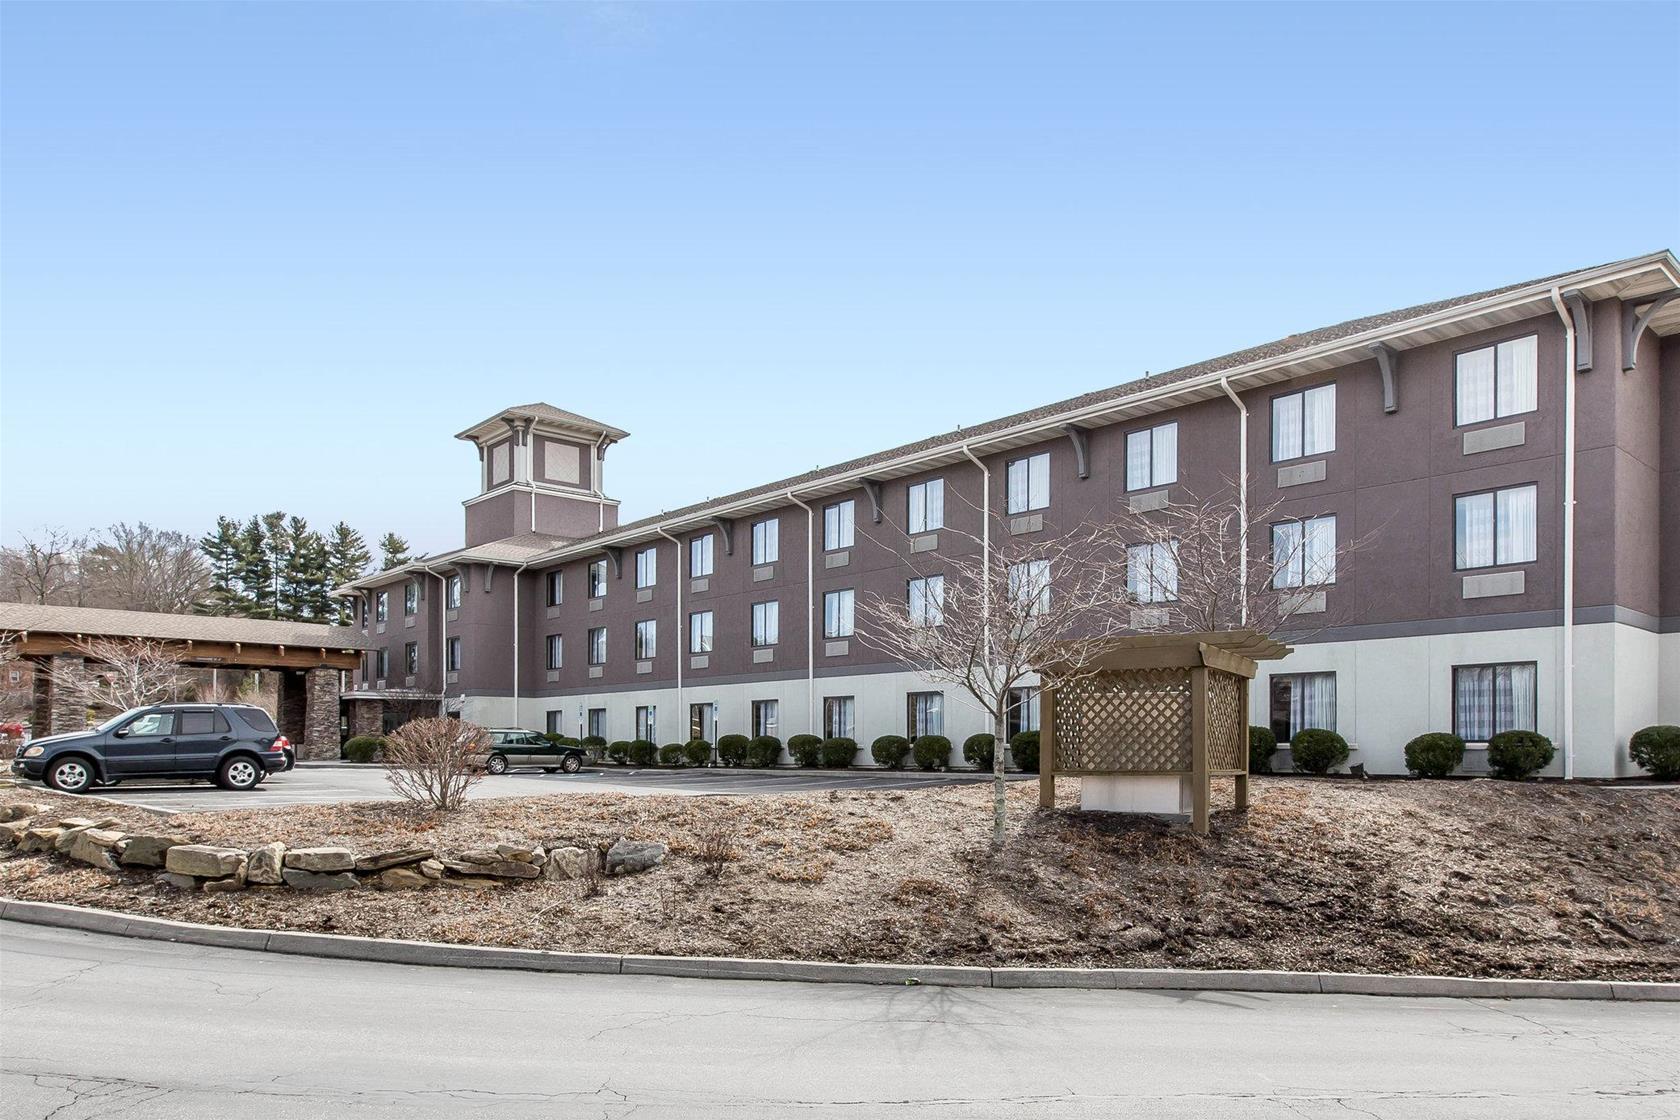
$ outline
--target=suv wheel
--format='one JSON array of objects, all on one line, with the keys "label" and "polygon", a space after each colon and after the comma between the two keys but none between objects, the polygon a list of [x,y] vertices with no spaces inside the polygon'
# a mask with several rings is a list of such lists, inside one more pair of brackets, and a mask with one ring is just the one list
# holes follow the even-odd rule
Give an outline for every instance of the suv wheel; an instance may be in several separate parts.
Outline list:
[{"label": "suv wheel", "polygon": [[503,756],[499,754],[492,754],[487,761],[486,768],[490,774],[505,774],[509,767],[507,759]]},{"label": "suv wheel", "polygon": [[581,760],[579,756],[575,755],[568,755],[563,759],[561,769],[567,773],[577,773],[581,768]]},{"label": "suv wheel", "polygon": [[224,789],[235,790],[248,790],[254,788],[260,781],[263,775],[261,767],[249,757],[241,755],[225,760],[217,770],[216,783]]},{"label": "suv wheel", "polygon": [[91,786],[94,780],[94,774],[91,764],[84,758],[72,756],[53,763],[48,769],[45,776],[47,784],[52,788],[61,792],[74,794],[83,792]]}]

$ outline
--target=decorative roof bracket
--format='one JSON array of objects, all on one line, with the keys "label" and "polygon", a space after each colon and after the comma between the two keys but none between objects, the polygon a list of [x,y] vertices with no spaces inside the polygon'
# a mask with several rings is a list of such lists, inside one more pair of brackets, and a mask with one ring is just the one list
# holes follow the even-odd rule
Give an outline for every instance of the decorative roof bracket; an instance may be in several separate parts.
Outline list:
[{"label": "decorative roof bracket", "polygon": [[713,517],[709,519],[709,523],[717,528],[723,540],[725,556],[733,556],[733,538],[734,522],[730,519],[719,517]]},{"label": "decorative roof bracket", "polygon": [[865,490],[871,505],[871,518],[873,523],[878,524],[882,523],[882,486],[879,480],[871,479],[862,479],[861,484]]},{"label": "decorative roof bracket", "polygon": [[1383,399],[1383,412],[1388,415],[1398,412],[1397,372],[1399,352],[1385,343],[1373,343],[1369,348],[1377,361],[1382,381]]},{"label": "decorative roof bracket", "polygon": [[618,546],[608,546],[604,550],[606,556],[611,563],[613,571],[613,577],[616,581],[622,577],[623,562],[623,548]]},{"label": "decorative roof bracket", "polygon": [[1070,423],[1061,425],[1061,429],[1067,434],[1074,448],[1076,460],[1077,477],[1083,480],[1090,478],[1089,444],[1087,430]]},{"label": "decorative roof bracket", "polygon": [[[1634,370],[1636,363],[1635,358],[1637,345],[1644,331],[1658,312],[1670,302],[1680,296],[1680,289],[1622,301],[1623,347],[1623,372]],[[1636,311],[1642,306],[1646,310],[1641,314]]]},{"label": "decorative roof bracket", "polygon": [[1571,289],[1560,294],[1568,306],[1576,331],[1576,350],[1575,373],[1589,372],[1593,367],[1592,317],[1585,295],[1578,289]]}]

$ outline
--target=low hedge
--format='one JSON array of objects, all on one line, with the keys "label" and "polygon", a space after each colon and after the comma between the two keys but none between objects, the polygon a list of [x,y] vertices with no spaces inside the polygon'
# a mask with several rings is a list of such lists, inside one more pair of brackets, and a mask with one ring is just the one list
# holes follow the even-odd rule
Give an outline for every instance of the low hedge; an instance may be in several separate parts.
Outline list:
[{"label": "low hedge", "polygon": [[738,767],[743,764],[750,741],[747,736],[739,734],[725,734],[717,740],[717,751],[719,759],[725,766]]},{"label": "low hedge", "polygon": [[1011,738],[1009,748],[1012,760],[1018,769],[1028,772],[1038,772],[1040,762],[1040,733],[1036,731],[1021,731]]},{"label": "low hedge", "polygon": [[1638,730],[1630,740],[1629,750],[1631,759],[1659,780],[1668,781],[1680,780],[1680,725],[1654,725]]},{"label": "low hedge", "polygon": [[677,767],[683,766],[685,762],[684,744],[670,743],[659,747],[658,752],[658,759],[661,765]]},{"label": "low hedge", "polygon": [[994,768],[995,745],[995,735],[984,733],[970,735],[963,743],[962,752],[964,760],[980,770],[990,771]]},{"label": "low hedge", "polygon": [[916,763],[924,771],[936,770],[948,764],[952,746],[950,740],[942,735],[924,735],[915,739],[912,749]]},{"label": "low hedge", "polygon": [[813,768],[819,765],[823,740],[817,736],[809,734],[795,734],[788,739],[787,746],[789,753],[797,766]]},{"label": "low hedge", "polygon": [[911,751],[911,744],[905,737],[897,735],[883,735],[872,742],[870,750],[873,760],[880,766],[890,769],[900,769]]},{"label": "low hedge", "polygon": [[819,754],[823,766],[829,768],[846,768],[852,765],[858,751],[858,745],[855,740],[845,737],[832,737],[821,741]]},{"label": "low hedge", "polygon": [[643,739],[633,740],[629,745],[628,756],[631,764],[640,767],[652,766],[655,762],[658,754],[658,747],[653,742]]},{"label": "low hedge", "polygon": [[579,743],[584,747],[597,749],[606,747],[608,742],[604,737],[597,735],[590,735],[583,738]]},{"label": "low hedge", "polygon": [[1496,777],[1508,780],[1523,780],[1531,777],[1551,762],[1555,754],[1555,748],[1549,739],[1535,731],[1509,730],[1494,735],[1488,742],[1487,759],[1490,772]]},{"label": "low hedge", "polygon": [[1325,774],[1346,762],[1349,755],[1349,748],[1344,738],[1334,731],[1317,728],[1308,728],[1294,733],[1290,745],[1294,768],[1301,773]]},{"label": "low hedge", "polygon": [[343,755],[349,761],[359,763],[371,763],[378,758],[386,742],[381,736],[356,736],[348,740],[344,745]]},{"label": "low hedge", "polygon": [[1448,732],[1432,732],[1418,736],[1407,743],[1404,749],[1405,761],[1408,769],[1424,778],[1444,778],[1461,766],[1465,751],[1464,741],[1456,735]]},{"label": "low hedge", "polygon": [[627,741],[620,740],[610,743],[606,748],[606,756],[616,764],[625,765],[629,762],[631,744]]},{"label": "low hedge", "polygon": [[1262,774],[1271,773],[1272,760],[1278,748],[1275,734],[1268,726],[1250,725],[1249,730],[1249,772]]},{"label": "low hedge", "polygon": [[779,762],[782,750],[781,740],[774,736],[757,736],[750,740],[746,752],[746,761],[749,766],[756,769],[774,768]]},{"label": "low hedge", "polygon": [[577,740],[556,732],[545,732],[542,737],[550,743],[557,746],[576,746],[580,745]]},{"label": "low hedge", "polygon": [[712,748],[710,743],[705,739],[690,739],[682,747],[685,764],[691,767],[704,767],[710,762]]}]

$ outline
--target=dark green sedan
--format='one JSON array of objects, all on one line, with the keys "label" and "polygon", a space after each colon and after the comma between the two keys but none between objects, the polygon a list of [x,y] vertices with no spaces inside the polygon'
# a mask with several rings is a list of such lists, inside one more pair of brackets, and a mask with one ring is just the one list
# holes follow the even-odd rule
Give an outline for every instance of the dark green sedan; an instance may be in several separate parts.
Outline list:
[{"label": "dark green sedan", "polygon": [[516,767],[540,767],[546,772],[576,773],[581,769],[585,756],[583,748],[573,744],[553,742],[541,734],[521,729],[490,729],[491,750],[485,765],[490,774],[503,774]]}]

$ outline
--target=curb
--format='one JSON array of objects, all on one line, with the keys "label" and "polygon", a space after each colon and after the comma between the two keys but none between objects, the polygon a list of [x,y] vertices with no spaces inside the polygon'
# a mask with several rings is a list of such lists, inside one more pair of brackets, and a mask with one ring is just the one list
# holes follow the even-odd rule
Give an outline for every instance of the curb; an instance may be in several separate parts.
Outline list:
[{"label": "curb", "polygon": [[1566,981],[1276,971],[1053,968],[871,964],[724,958],[574,953],[214,926],[52,903],[0,899],[0,920],[175,943],[381,963],[585,974],[613,974],[715,979],[1014,989],[1158,990],[1502,999],[1567,999],[1680,1002],[1680,982]]}]

